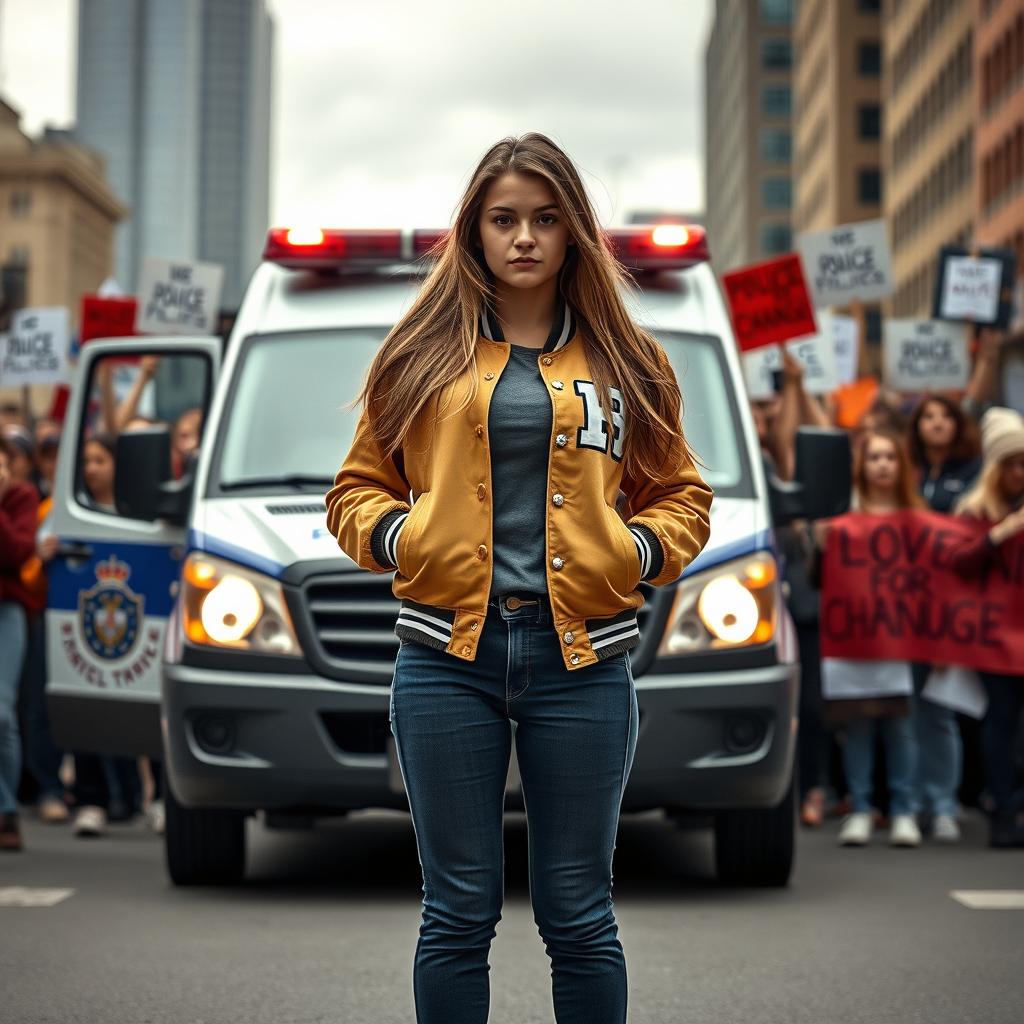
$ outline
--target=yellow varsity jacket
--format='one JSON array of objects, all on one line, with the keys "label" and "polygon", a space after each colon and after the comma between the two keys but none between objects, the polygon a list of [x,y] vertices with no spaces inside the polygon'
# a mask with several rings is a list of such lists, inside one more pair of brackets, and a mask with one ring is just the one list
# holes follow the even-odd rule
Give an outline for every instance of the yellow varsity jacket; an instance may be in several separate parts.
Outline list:
[{"label": "yellow varsity jacket", "polygon": [[[685,455],[666,485],[625,476],[621,456],[629,419],[618,388],[611,390],[614,423],[605,422],[589,373],[583,338],[566,303],[547,343],[538,353],[538,365],[552,402],[553,416],[547,476],[546,571],[549,598],[566,668],[576,669],[631,649],[639,640],[636,612],[645,600],[637,585],[643,580],[658,587],[675,581],[707,542],[712,491]],[[490,399],[511,352],[494,320],[483,312],[476,352],[477,395],[462,412],[432,419],[440,401],[451,411],[470,393],[472,367],[427,403],[394,457],[384,460],[372,437],[364,408],[351,446],[326,497],[328,526],[341,547],[361,568],[380,573],[394,571],[392,590],[402,603],[394,632],[472,662],[484,630],[491,587],[492,514],[490,502],[491,470],[487,425]],[[620,489],[627,499],[625,522],[615,508]]]}]

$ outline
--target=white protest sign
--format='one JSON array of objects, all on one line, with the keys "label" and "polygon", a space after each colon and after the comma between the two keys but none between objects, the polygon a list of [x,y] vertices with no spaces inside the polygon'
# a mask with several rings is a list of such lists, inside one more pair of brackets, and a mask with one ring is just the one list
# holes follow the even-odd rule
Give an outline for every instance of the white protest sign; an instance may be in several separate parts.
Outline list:
[{"label": "white protest sign", "polygon": [[948,389],[960,390],[966,387],[969,377],[968,339],[966,325],[939,321],[895,319],[883,323],[883,375],[887,386],[897,391],[914,392]]},{"label": "white protest sign", "polygon": [[777,345],[769,345],[754,349],[742,354],[744,376],[749,400],[756,401],[770,399],[776,394],[773,382],[772,373],[781,369],[781,351]]},{"label": "white protest sign", "polygon": [[0,352],[0,381],[6,386],[34,384],[41,385],[61,383],[66,379],[69,337],[69,316],[65,307],[42,307],[21,310],[13,315],[9,333],[3,336],[3,346]]},{"label": "white protest sign", "polygon": [[984,718],[988,704],[987,692],[976,671],[956,665],[943,668],[933,667],[927,679],[921,695],[929,701],[965,714],[979,720]]},{"label": "white protest sign", "polygon": [[848,384],[857,379],[859,347],[859,329],[857,319],[850,316],[820,312],[817,314],[822,334],[832,338],[837,386]]},{"label": "white protest sign", "polygon": [[797,245],[813,304],[817,307],[842,306],[854,301],[874,301],[890,295],[894,289],[889,246],[885,220],[879,219],[843,225],[823,232],[806,233],[798,236]]},{"label": "white protest sign", "polygon": [[138,333],[208,335],[215,333],[218,324],[220,296],[224,273],[223,267],[217,264],[174,261],[150,257],[145,259],[138,294],[138,308],[135,328]]},{"label": "white protest sign", "polygon": [[945,319],[992,323],[998,318],[1001,279],[1003,266],[1000,260],[982,257],[960,256],[948,256],[944,268],[938,315]]},{"label": "white protest sign", "polygon": [[829,393],[837,388],[837,379],[833,345],[831,337],[826,332],[786,341],[786,349],[803,367],[803,388],[809,394],[820,395]]}]

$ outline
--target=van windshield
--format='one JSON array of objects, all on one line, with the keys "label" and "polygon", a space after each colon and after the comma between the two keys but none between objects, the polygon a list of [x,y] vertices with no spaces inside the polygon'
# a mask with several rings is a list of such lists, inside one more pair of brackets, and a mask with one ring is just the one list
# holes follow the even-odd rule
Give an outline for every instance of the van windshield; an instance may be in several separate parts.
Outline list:
[{"label": "van windshield", "polygon": [[[257,336],[245,342],[227,406],[211,477],[213,493],[323,493],[349,450],[360,410],[342,408],[358,394],[367,369],[388,329],[378,327]],[[730,387],[719,340],[707,336],[656,332],[676,371],[685,397],[684,424],[690,444],[706,468],[701,471],[718,494],[749,494],[749,476],[739,438],[736,397]]]}]

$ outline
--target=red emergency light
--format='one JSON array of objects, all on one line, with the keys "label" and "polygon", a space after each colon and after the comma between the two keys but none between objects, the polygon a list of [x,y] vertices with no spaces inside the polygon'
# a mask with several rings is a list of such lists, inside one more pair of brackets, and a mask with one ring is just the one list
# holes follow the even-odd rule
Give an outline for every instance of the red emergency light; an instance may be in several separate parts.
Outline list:
[{"label": "red emergency light", "polygon": [[[268,235],[262,259],[293,269],[337,269],[347,266],[363,266],[412,261],[428,254],[448,235],[450,229],[419,229],[404,233],[397,229],[322,229],[272,228]],[[659,224],[614,228],[608,231],[607,236],[617,258],[627,268],[635,270],[663,270],[684,268],[709,259],[705,230],[698,225]]]}]

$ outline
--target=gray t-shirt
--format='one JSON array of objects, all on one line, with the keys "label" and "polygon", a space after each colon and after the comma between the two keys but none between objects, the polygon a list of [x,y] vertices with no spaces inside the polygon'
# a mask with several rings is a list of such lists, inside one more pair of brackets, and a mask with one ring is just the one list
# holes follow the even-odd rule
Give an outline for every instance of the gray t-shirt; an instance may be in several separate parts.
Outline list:
[{"label": "gray t-shirt", "polygon": [[551,402],[538,365],[541,349],[511,344],[509,360],[495,387],[489,408],[488,429],[491,450],[493,513],[493,569],[491,597],[520,593],[546,593],[545,538],[547,474],[552,418]]}]

